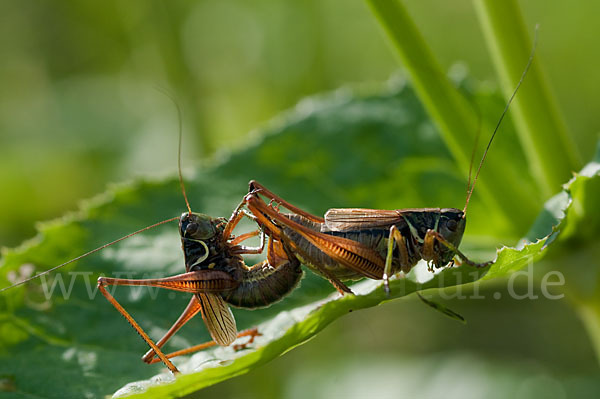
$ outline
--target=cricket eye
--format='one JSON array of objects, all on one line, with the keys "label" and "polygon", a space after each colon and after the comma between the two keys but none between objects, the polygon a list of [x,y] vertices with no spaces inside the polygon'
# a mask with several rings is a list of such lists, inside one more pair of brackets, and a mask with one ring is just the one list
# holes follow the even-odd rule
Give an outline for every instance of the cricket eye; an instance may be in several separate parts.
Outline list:
[{"label": "cricket eye", "polygon": [[455,220],[451,219],[447,222],[447,227],[450,231],[455,232],[458,226],[458,224]]},{"label": "cricket eye", "polygon": [[186,236],[190,236],[197,232],[199,227],[198,223],[192,222],[186,226],[185,233]]}]

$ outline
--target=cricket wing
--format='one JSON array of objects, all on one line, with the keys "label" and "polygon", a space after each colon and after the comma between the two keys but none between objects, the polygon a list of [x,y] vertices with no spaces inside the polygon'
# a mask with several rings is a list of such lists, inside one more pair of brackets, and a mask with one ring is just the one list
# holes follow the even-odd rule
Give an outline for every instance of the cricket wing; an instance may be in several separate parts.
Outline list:
[{"label": "cricket wing", "polygon": [[237,329],[234,317],[229,307],[219,295],[200,293],[196,297],[201,306],[201,313],[205,324],[212,338],[218,345],[227,346],[234,342],[237,336]]},{"label": "cricket wing", "polygon": [[362,229],[380,227],[388,227],[404,220],[399,211],[395,210],[382,210],[372,209],[350,208],[337,208],[328,210],[325,216],[325,227],[324,231],[339,231],[339,232],[360,230]]}]

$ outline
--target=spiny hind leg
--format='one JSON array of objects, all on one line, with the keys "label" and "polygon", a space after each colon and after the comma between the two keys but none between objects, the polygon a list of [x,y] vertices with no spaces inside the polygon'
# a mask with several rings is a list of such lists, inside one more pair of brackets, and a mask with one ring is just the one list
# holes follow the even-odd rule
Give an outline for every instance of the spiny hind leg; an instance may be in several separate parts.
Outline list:
[{"label": "spiny hind leg", "polygon": [[98,289],[105,297],[125,318],[129,323],[138,333],[142,338],[152,349],[157,356],[158,356],[157,361],[162,361],[169,370],[174,374],[179,373],[179,371],[168,358],[150,338],[133,318],[106,289],[106,285],[100,278],[98,282]]},{"label": "spiny hind leg", "polygon": [[[219,345],[214,341],[209,341],[204,343],[200,344],[184,349],[172,352],[165,355],[166,358],[169,359],[179,356],[187,355]],[[261,335],[256,327],[239,332],[235,338],[250,337],[248,341],[242,344],[235,344],[231,347],[236,351],[244,349],[249,345],[253,343],[256,337]],[[150,350],[144,357],[149,356],[148,359],[144,359],[145,362],[149,364],[153,364],[161,361],[161,359],[157,357],[150,357]]]},{"label": "spiny hind leg", "polygon": [[320,217],[311,214],[293,205],[282,198],[273,193],[261,184],[253,180],[249,181],[249,193],[256,193],[261,195],[273,202],[275,202],[281,205],[287,209],[299,215],[303,216],[312,221],[319,223],[324,223],[324,219]]},{"label": "spiny hind leg", "polygon": [[[257,222],[261,228],[265,230],[272,240],[275,240],[281,246],[283,242],[290,246],[294,251],[298,251],[299,249],[296,243],[286,238],[281,228],[275,225],[271,219],[275,215],[279,215],[275,210],[266,204],[254,194],[250,194],[246,196],[249,211],[257,218]],[[341,295],[348,293],[353,294],[352,290],[348,287],[340,280],[325,268],[318,265],[314,266],[325,276]],[[267,255],[274,254],[277,252],[269,251],[268,250]],[[272,260],[268,260],[272,264],[274,264]],[[283,247],[280,248],[283,252]],[[257,203],[259,207],[255,206]],[[269,212],[270,214],[264,213]]]},{"label": "spiny hind leg", "polygon": [[[106,287],[112,285],[143,286],[148,286],[164,288],[179,291],[197,293],[201,295],[204,291],[208,295],[220,292],[232,283],[226,279],[218,280],[219,275],[211,271],[193,271],[170,277],[154,279],[128,279],[104,277],[98,277],[98,289],[105,297],[125,318],[151,348],[142,358],[146,363],[153,357],[158,356],[154,362],[162,361],[172,373],[178,373],[177,368],[170,362],[169,357],[162,352],[160,348],[186,323],[203,309],[198,300],[191,300],[186,308],[179,318],[160,341],[155,344],[128,312],[124,309],[108,291]],[[231,335],[235,336],[235,329]],[[236,338],[232,337],[231,342]]]},{"label": "spiny hind leg", "polygon": [[[195,295],[193,296],[190,301],[186,308],[177,320],[171,327],[167,332],[156,344],[157,348],[162,348],[171,337],[182,327],[199,312],[201,311],[201,306]],[[143,361],[149,364],[154,363],[160,361],[160,358],[156,357],[156,353],[154,349],[150,349],[142,358],[142,362]],[[166,358],[169,358],[168,354]]]},{"label": "spiny hind leg", "polygon": [[262,334],[258,332],[258,328],[256,327],[252,327],[254,328],[248,329],[243,331],[238,334],[238,338],[246,336],[250,337],[249,338],[245,343],[241,344],[237,344],[233,345],[233,349],[236,351],[242,350],[247,348],[248,346],[252,344],[257,336],[261,336]]},{"label": "spiny hind leg", "polygon": [[[360,274],[365,277],[378,280],[382,279],[385,263],[385,259],[376,251],[360,242],[345,238],[323,233],[291,219],[287,215],[277,212],[274,208],[269,206],[255,194],[251,193],[246,196],[247,204],[248,208],[255,216],[262,215],[263,219],[287,228],[298,234],[305,239],[330,258],[344,266]],[[283,237],[282,240],[292,247],[296,243],[289,237]]]},{"label": "spiny hind leg", "polygon": [[[196,296],[193,296],[188,305],[178,319],[162,338],[156,343],[157,348],[162,348],[171,337],[184,325],[202,310],[202,307]],[[212,347],[219,345],[213,340],[188,348],[170,353],[164,356],[168,359],[175,357],[188,354]],[[261,335],[256,327],[238,333],[236,339],[247,336],[251,337],[248,341],[242,344],[237,344],[233,345],[234,350],[244,349],[248,345],[254,342],[255,337]],[[161,361],[154,349],[150,349],[142,358],[143,361],[148,364],[153,364]]]}]

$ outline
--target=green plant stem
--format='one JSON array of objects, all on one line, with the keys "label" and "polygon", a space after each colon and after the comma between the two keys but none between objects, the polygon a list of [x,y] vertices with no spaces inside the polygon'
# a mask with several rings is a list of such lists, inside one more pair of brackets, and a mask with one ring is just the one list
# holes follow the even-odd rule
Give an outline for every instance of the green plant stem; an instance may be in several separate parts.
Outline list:
[{"label": "green plant stem", "polygon": [[600,361],[600,303],[596,302],[587,302],[574,305],[583,323],[594,348],[597,359]]},{"label": "green plant stem", "polygon": [[[544,78],[539,62],[534,61],[527,78],[516,97],[511,110],[517,129],[518,136],[525,151],[531,171],[545,199],[560,190],[562,184],[571,177],[571,172],[581,169],[581,160]],[[525,24],[516,0],[473,0],[496,69],[501,81],[502,88],[506,96],[510,96],[523,71],[523,67],[532,49]]]},{"label": "green plant stem", "polygon": [[[597,260],[600,256],[600,240],[592,238],[589,233],[577,234],[583,232],[582,224],[595,226],[597,231],[598,219],[592,211],[582,220],[578,222],[576,213],[584,208],[590,210],[591,203],[585,204],[575,200],[566,216],[571,222],[570,226],[574,231],[575,237],[567,238],[563,243],[559,243],[560,247],[555,247],[555,251],[562,246],[563,255],[554,261],[554,270],[560,270],[565,277],[565,284],[563,290],[566,298],[578,315],[589,337],[595,352],[598,362],[600,362],[600,265]],[[573,191],[580,201],[584,197],[598,198],[598,192],[588,191],[592,188],[589,184],[585,188],[589,190],[584,193],[575,188]],[[573,250],[575,244],[577,249]]]},{"label": "green plant stem", "polygon": [[[479,126],[478,117],[465,97],[455,88],[434,58],[417,28],[399,0],[366,0],[388,35],[402,62],[408,71],[416,91],[428,112],[437,125],[449,149],[461,169],[467,174],[470,167],[471,151]],[[500,212],[511,226],[513,231],[523,232],[541,205],[541,201],[518,188],[506,172],[506,160],[498,158],[491,157],[486,160],[486,179],[479,180],[477,190],[491,212]]]}]

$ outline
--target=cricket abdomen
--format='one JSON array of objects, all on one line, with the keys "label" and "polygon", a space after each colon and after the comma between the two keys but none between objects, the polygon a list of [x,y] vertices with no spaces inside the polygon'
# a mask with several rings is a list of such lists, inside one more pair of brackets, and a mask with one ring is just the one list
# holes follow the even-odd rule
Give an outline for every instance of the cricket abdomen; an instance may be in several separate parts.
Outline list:
[{"label": "cricket abdomen", "polygon": [[288,260],[283,261],[277,265],[273,266],[266,260],[250,268],[244,267],[241,278],[239,278],[240,283],[236,289],[222,293],[221,295],[226,302],[236,307],[253,309],[256,308],[266,307],[280,300],[294,289],[298,284],[303,276],[303,272],[297,259],[293,258]]}]

